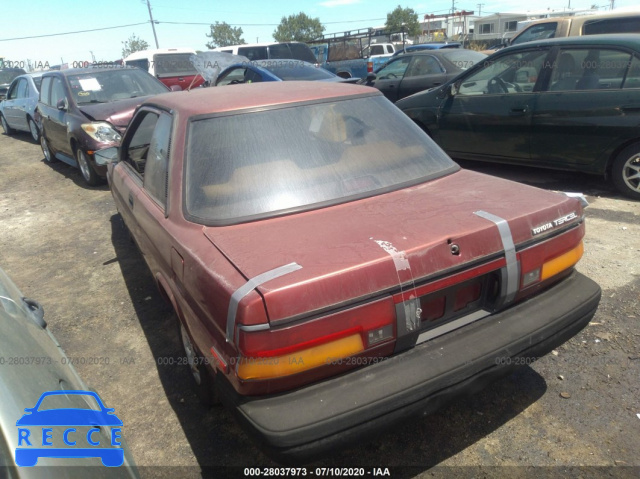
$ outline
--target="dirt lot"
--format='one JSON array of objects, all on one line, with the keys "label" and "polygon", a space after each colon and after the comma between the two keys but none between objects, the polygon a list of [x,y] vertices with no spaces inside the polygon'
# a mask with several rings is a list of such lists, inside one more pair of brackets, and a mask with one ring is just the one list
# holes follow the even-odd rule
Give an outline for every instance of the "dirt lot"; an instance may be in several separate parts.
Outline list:
[{"label": "dirt lot", "polygon": [[[124,433],[143,476],[199,476],[201,471],[219,477],[242,471],[228,466],[270,467],[275,465],[255,448],[225,409],[203,410],[193,393],[187,370],[172,363],[181,355],[175,320],[158,293],[142,257],[126,236],[107,187],[85,188],[78,171],[61,163],[51,166],[43,162],[41,150],[25,133],[10,137],[0,134],[0,264],[26,295],[43,303],[48,324],[82,375],[124,422]],[[588,195],[586,251],[578,269],[600,283],[604,299],[592,323],[574,339],[547,356],[472,397],[456,401],[433,415],[416,420],[380,437],[311,465],[315,467],[351,466],[390,467],[394,477],[465,475],[469,477],[564,475],[594,477],[604,473],[619,477],[640,477],[640,203],[625,200],[599,178],[569,173],[540,172],[523,168],[469,165],[475,169],[553,190],[582,191]]]}]

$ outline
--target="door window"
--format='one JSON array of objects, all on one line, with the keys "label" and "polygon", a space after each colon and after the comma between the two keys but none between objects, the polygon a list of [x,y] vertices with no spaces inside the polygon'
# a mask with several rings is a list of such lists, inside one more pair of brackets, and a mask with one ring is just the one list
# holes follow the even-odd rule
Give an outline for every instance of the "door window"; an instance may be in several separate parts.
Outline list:
[{"label": "door window", "polygon": [[549,90],[553,91],[598,90],[620,89],[630,64],[631,57],[629,53],[612,50],[591,48],[593,49],[565,49],[560,51],[557,61],[554,62]]},{"label": "door window", "polygon": [[529,92],[533,90],[542,69],[548,50],[534,50],[536,51],[522,52],[503,55],[493,60],[483,62],[484,67],[459,81],[458,95],[508,94]]},{"label": "door window", "polygon": [[378,80],[391,79],[399,79],[403,77],[406,71],[411,60],[411,57],[403,57],[395,61],[389,63],[379,71],[376,75]]},{"label": "door window", "polygon": [[405,76],[409,77],[426,75],[443,73],[443,69],[438,61],[433,57],[429,55],[422,55],[420,56],[415,56],[408,69]]},{"label": "door window", "polygon": [[233,69],[224,75],[219,78],[216,83],[217,86],[222,86],[231,84],[235,84],[244,83],[244,75],[246,68],[244,67],[239,67]]},{"label": "door window", "polygon": [[133,135],[123,145],[123,160],[128,163],[142,180],[143,188],[161,206],[166,206],[167,190],[167,177],[171,127],[171,117],[165,113],[159,114],[148,111],[140,114],[134,121],[133,126],[134,130]]},{"label": "door window", "polygon": [[623,86],[624,89],[635,88],[640,88],[640,59],[634,56],[631,61],[629,70]]},{"label": "door window", "polygon": [[9,100],[14,100],[18,98],[18,93],[20,82],[19,80],[18,82],[14,82],[9,91],[6,98]]},{"label": "door window", "polygon": [[65,93],[62,81],[60,78],[54,77],[51,92],[50,104],[53,106],[57,105],[58,101],[65,98]]},{"label": "door window", "polygon": [[19,79],[18,87],[17,98],[26,98],[28,95],[28,87],[27,80],[25,79],[21,79],[20,81]]},{"label": "door window", "polygon": [[40,101],[45,104],[49,105],[51,104],[50,99],[50,88],[52,80],[52,77],[43,77],[41,85]]}]

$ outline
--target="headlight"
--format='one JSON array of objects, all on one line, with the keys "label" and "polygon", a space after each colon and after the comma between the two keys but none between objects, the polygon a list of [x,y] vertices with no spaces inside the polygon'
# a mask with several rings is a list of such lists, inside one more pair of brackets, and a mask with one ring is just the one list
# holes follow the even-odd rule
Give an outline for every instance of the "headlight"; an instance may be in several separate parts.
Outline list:
[{"label": "headlight", "polygon": [[121,142],[121,136],[108,122],[93,122],[91,123],[86,123],[81,125],[82,129],[92,138],[103,143]]}]

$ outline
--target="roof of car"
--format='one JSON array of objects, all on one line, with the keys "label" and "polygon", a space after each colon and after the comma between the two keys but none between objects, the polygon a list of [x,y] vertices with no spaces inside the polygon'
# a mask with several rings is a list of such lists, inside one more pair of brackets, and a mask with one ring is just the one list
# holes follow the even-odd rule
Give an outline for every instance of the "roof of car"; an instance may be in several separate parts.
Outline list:
[{"label": "roof of car", "polygon": [[76,68],[60,70],[55,70],[44,72],[43,75],[59,75],[68,76],[77,74],[88,73],[92,73],[110,71],[119,70],[123,69],[130,70],[136,69],[138,68],[118,65],[114,66],[98,67],[80,68]]},{"label": "roof of car", "polygon": [[379,90],[365,86],[339,83],[329,83],[302,81],[290,81],[288,82],[270,82],[206,88],[198,88],[187,91],[173,92],[156,96],[146,100],[143,104],[151,104],[170,109],[189,116],[271,106],[309,101],[320,101],[335,98],[363,95],[381,95]]},{"label": "roof of car", "polygon": [[556,38],[541,40],[530,41],[517,44],[498,51],[498,52],[509,51],[537,46],[554,45],[564,45],[568,44],[577,45],[592,45],[615,46],[621,46],[631,48],[636,50],[640,50],[640,35],[633,33],[627,33],[623,34],[605,34],[591,35],[575,36]]}]

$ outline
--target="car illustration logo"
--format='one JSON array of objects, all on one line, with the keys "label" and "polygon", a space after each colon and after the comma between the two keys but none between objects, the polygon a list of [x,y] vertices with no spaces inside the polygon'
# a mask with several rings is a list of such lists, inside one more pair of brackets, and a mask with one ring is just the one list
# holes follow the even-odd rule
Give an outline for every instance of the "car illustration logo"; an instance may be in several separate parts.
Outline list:
[{"label": "car illustration logo", "polygon": [[[41,457],[56,458],[88,458],[99,457],[104,465],[110,467],[118,467],[124,463],[124,453],[120,443],[122,422],[114,413],[114,408],[106,408],[97,393],[92,391],[74,390],[62,390],[43,393],[33,408],[25,408],[25,414],[16,423],[18,430],[18,446],[15,451],[15,461],[18,466],[25,467],[35,466]],[[58,396],[64,396],[68,399],[72,396],[79,396],[79,400],[84,400],[89,408],[93,400],[100,410],[85,408],[56,408],[46,409],[42,408],[43,400]],[[62,441],[66,447],[54,447],[54,440],[58,442]],[[108,431],[108,439],[103,435]],[[86,432],[77,428],[86,428]]]}]

